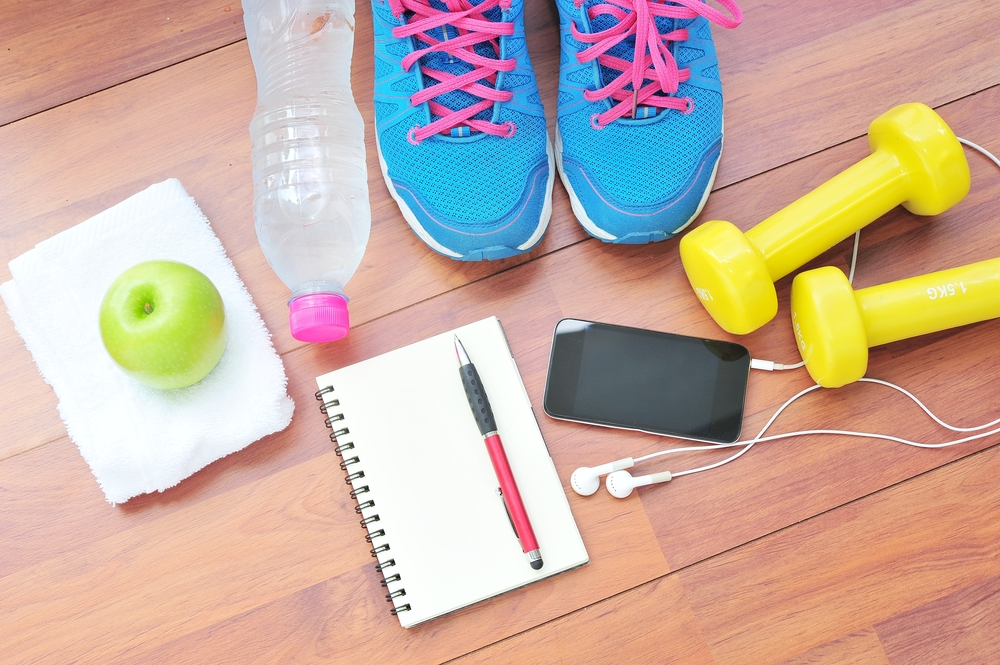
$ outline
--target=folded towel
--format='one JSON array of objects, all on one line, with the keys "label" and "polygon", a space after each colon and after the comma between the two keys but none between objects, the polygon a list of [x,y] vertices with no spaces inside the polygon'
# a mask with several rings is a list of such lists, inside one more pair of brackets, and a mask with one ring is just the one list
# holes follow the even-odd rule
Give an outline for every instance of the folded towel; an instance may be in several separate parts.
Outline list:
[{"label": "folded towel", "polygon": [[[13,278],[0,286],[0,293],[17,328],[45,380],[56,393],[60,415],[110,503],[115,504],[144,493],[166,490],[206,465],[288,425],[295,405],[287,394],[284,368],[251,298],[204,215],[177,179],[154,185],[78,225],[44,241],[8,264]],[[165,392],[142,385],[127,376],[112,360],[102,344],[98,321],[99,306],[108,287],[126,268],[153,258],[184,262],[200,270],[217,286],[225,304],[229,336],[227,348],[218,366],[200,384]]]}]

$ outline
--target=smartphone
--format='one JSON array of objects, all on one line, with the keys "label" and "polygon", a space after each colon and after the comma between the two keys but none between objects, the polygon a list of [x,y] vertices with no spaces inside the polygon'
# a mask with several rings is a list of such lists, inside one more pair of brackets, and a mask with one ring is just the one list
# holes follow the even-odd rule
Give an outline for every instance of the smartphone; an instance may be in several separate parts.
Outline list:
[{"label": "smartphone", "polygon": [[543,404],[545,412],[553,418],[716,443],[733,443],[740,437],[751,357],[748,350],[739,344],[575,319],[562,319],[555,328],[551,350]]}]

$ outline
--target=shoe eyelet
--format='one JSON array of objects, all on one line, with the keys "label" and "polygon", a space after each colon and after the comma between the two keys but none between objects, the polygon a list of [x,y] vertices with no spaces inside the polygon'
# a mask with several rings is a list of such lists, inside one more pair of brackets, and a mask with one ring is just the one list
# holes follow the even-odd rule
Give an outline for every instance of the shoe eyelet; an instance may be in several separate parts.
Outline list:
[{"label": "shoe eyelet", "polygon": [[682,112],[683,114],[688,115],[693,112],[695,106],[693,100],[689,96],[684,99],[686,105],[684,110]]},{"label": "shoe eyelet", "polygon": [[415,125],[415,126],[411,128],[407,134],[407,141],[411,144],[415,146],[419,145],[420,141],[416,139],[416,132],[418,128],[419,130],[419,125]]},{"label": "shoe eyelet", "polygon": [[517,128],[516,124],[512,122],[508,122],[504,124],[506,131],[502,138],[506,139],[510,139],[516,134]]},{"label": "shoe eyelet", "polygon": [[605,126],[600,124],[599,114],[596,113],[591,116],[590,121],[591,127],[596,130],[602,130]]}]

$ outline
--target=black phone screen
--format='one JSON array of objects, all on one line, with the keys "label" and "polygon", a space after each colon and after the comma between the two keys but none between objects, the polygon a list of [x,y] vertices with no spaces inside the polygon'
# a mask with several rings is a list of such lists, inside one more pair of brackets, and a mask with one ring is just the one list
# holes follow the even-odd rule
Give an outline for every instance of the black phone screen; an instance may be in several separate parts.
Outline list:
[{"label": "black phone screen", "polygon": [[544,409],[548,415],[557,418],[720,443],[735,442],[740,436],[750,361],[749,351],[740,344],[565,318],[555,327],[544,399]]}]

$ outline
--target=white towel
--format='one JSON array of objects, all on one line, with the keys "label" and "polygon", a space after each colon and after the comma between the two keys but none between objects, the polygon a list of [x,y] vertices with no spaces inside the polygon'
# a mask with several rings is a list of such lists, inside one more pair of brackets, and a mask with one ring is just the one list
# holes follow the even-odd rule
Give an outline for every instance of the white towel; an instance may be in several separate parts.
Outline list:
[{"label": "white towel", "polygon": [[[56,393],[60,415],[110,503],[115,504],[144,493],[166,490],[210,463],[288,425],[295,405],[287,394],[284,368],[251,298],[204,215],[177,179],[154,185],[78,225],[44,241],[8,264],[13,278],[0,286],[0,293],[17,328],[45,380]],[[98,321],[99,306],[108,287],[117,276],[135,264],[156,258],[184,262],[203,272],[216,286],[224,301],[230,338],[220,363],[200,384],[165,392],[142,385],[127,376],[112,360],[102,344]]]}]

